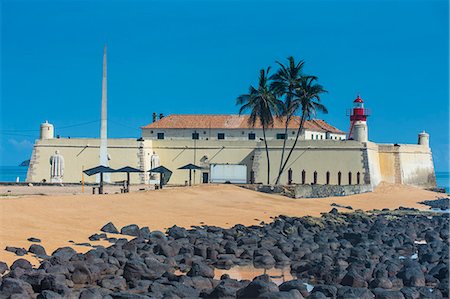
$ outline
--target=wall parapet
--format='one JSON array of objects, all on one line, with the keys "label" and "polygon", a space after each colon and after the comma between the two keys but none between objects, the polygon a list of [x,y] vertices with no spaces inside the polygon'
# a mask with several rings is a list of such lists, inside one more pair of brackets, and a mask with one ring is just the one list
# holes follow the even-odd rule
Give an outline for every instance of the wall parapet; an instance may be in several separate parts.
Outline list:
[{"label": "wall parapet", "polygon": [[374,190],[370,184],[364,184],[362,185],[296,185],[294,193],[296,198],[317,198],[337,196],[344,196],[363,193],[371,192]]}]

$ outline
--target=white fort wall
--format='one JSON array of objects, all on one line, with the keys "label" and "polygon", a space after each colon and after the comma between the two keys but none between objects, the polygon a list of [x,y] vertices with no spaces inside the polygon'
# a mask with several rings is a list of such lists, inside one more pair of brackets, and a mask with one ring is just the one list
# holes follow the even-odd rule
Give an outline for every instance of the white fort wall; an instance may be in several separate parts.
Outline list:
[{"label": "white fort wall", "polygon": [[[292,182],[298,184],[302,183],[302,172],[304,169],[306,177],[305,184],[313,183],[314,179],[314,172],[317,172],[317,184],[326,184],[326,173],[330,172],[330,184],[338,185],[338,173],[341,172],[341,185],[348,184],[349,171],[352,175],[352,184],[356,184],[357,180],[356,178],[358,171],[360,174],[360,184],[364,184],[364,179],[366,171],[362,162],[364,149],[361,143],[354,141],[340,141],[322,140],[314,141],[300,141],[293,153],[282,176],[280,183],[285,184],[288,182],[288,169],[292,169]],[[281,144],[270,146],[270,163],[271,183],[274,183],[279,169],[281,154]],[[259,157],[258,166],[258,170],[255,177],[255,181],[266,184],[267,180],[267,163],[265,150],[262,145],[255,155]],[[285,157],[289,153],[286,150]]]},{"label": "white fort wall", "polygon": [[[341,185],[348,185],[348,174],[352,172],[352,184],[357,184],[357,173],[360,172],[360,184],[370,184],[375,187],[382,181],[424,186],[435,186],[432,156],[429,147],[421,145],[408,145],[376,144],[371,142],[363,143],[355,141],[325,140],[300,140],[282,177],[280,184],[286,184],[288,180],[288,168],[293,170],[293,183],[301,183],[301,172],[305,169],[307,185],[313,182],[313,173],[317,171],[317,184],[326,184],[326,173],[330,171],[330,184],[338,185],[338,172],[341,171]],[[108,152],[111,157],[110,165],[113,169],[128,166],[146,170],[150,170],[150,158],[153,152],[159,155],[161,164],[173,171],[169,184],[184,184],[188,177],[188,170],[177,170],[181,166],[192,163],[206,168],[195,172],[195,183],[201,183],[209,163],[243,164],[247,166],[247,178],[250,182],[250,171],[254,171],[255,183],[266,183],[267,166],[264,142],[257,140],[194,140],[190,139],[178,140],[150,140],[138,141],[134,139],[108,139]],[[99,139],[48,139],[36,141],[33,151],[27,181],[32,182],[50,181],[50,157],[58,150],[65,160],[65,170],[63,182],[77,183],[81,181],[81,170],[97,166],[99,162]],[[278,172],[283,140],[269,140],[271,167],[271,183],[274,183]],[[148,182],[148,175],[131,174],[132,184]],[[111,181],[125,180],[125,174],[112,174]],[[85,175],[85,182],[95,182],[95,176],[89,177]],[[293,141],[288,140],[288,149]]]},{"label": "white fort wall", "polygon": [[[27,182],[50,182],[50,157],[58,150],[60,154],[64,157],[65,163],[63,182],[78,183],[82,180],[82,169],[88,169],[99,165],[99,155],[100,139],[87,139],[82,138],[72,139],[50,139],[36,140],[33,151],[27,176]],[[108,139],[108,153],[110,156],[109,166],[113,168],[119,168],[125,166],[129,166],[137,168],[145,167],[150,168],[149,161],[151,153],[151,141],[136,141],[136,139]],[[126,174],[121,173],[111,175],[111,181],[118,181],[126,179]],[[84,175],[85,182],[92,183],[96,182],[96,175],[90,176]],[[140,183],[141,179],[139,174],[131,174],[132,183]]]}]

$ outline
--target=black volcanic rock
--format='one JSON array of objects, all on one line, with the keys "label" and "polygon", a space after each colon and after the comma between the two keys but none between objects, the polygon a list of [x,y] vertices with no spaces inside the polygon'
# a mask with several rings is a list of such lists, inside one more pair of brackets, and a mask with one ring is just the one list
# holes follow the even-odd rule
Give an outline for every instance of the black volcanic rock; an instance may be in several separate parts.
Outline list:
[{"label": "black volcanic rock", "polygon": [[[359,210],[351,213],[323,214],[321,218],[307,217],[296,218],[284,216],[276,217],[273,222],[250,226],[237,225],[227,228],[203,225],[186,229],[174,226],[168,229],[167,233],[131,226],[130,230],[135,236],[132,240],[112,238],[110,247],[95,247],[84,253],[78,253],[70,247],[59,248],[50,256],[42,255],[43,260],[37,269],[24,259],[17,260],[8,272],[5,264],[0,264],[0,298],[108,298],[275,298],[448,298],[449,272],[449,214],[424,214],[423,212],[408,210],[365,213]],[[278,288],[268,275],[261,275],[250,281],[246,280],[238,281],[226,274],[217,279],[214,275],[214,268],[229,269],[237,265],[248,266],[252,265],[266,269],[289,266],[296,279],[284,282]],[[39,255],[45,249],[34,243],[29,250]],[[106,233],[91,235],[90,240],[106,239]]]},{"label": "black volcanic rock", "polygon": [[132,225],[123,226],[120,233],[124,235],[135,236],[139,236],[140,232],[140,231],[139,227],[135,224],[130,224]]},{"label": "black volcanic rock", "polygon": [[107,233],[111,233],[118,234],[119,232],[117,228],[116,228],[112,222],[110,222],[106,224],[99,230]]}]

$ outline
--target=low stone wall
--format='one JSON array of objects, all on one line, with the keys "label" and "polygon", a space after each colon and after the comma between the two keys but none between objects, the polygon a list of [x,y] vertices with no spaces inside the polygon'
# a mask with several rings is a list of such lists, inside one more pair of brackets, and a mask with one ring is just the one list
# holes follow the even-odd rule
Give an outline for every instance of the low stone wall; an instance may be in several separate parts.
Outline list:
[{"label": "low stone wall", "polygon": [[362,185],[297,185],[295,188],[295,198],[317,198],[337,196],[344,196],[369,192],[373,191],[372,185],[368,184]]}]

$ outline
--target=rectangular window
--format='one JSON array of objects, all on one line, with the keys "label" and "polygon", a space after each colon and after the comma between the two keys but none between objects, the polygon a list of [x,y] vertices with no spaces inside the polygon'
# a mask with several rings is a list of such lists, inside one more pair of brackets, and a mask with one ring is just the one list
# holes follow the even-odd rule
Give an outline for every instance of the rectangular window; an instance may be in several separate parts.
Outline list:
[{"label": "rectangular window", "polygon": [[254,133],[249,133],[248,135],[248,139],[251,140],[255,140],[256,138],[256,134]]},{"label": "rectangular window", "polygon": [[223,133],[218,133],[217,137],[220,141],[221,140],[225,139],[225,134]]},{"label": "rectangular window", "polygon": [[157,133],[157,139],[164,139],[164,133]]},{"label": "rectangular window", "polygon": [[197,140],[199,139],[199,133],[195,132],[193,133],[192,134],[192,139]]},{"label": "rectangular window", "polygon": [[282,133],[277,133],[276,135],[276,139],[286,139],[286,134]]}]

